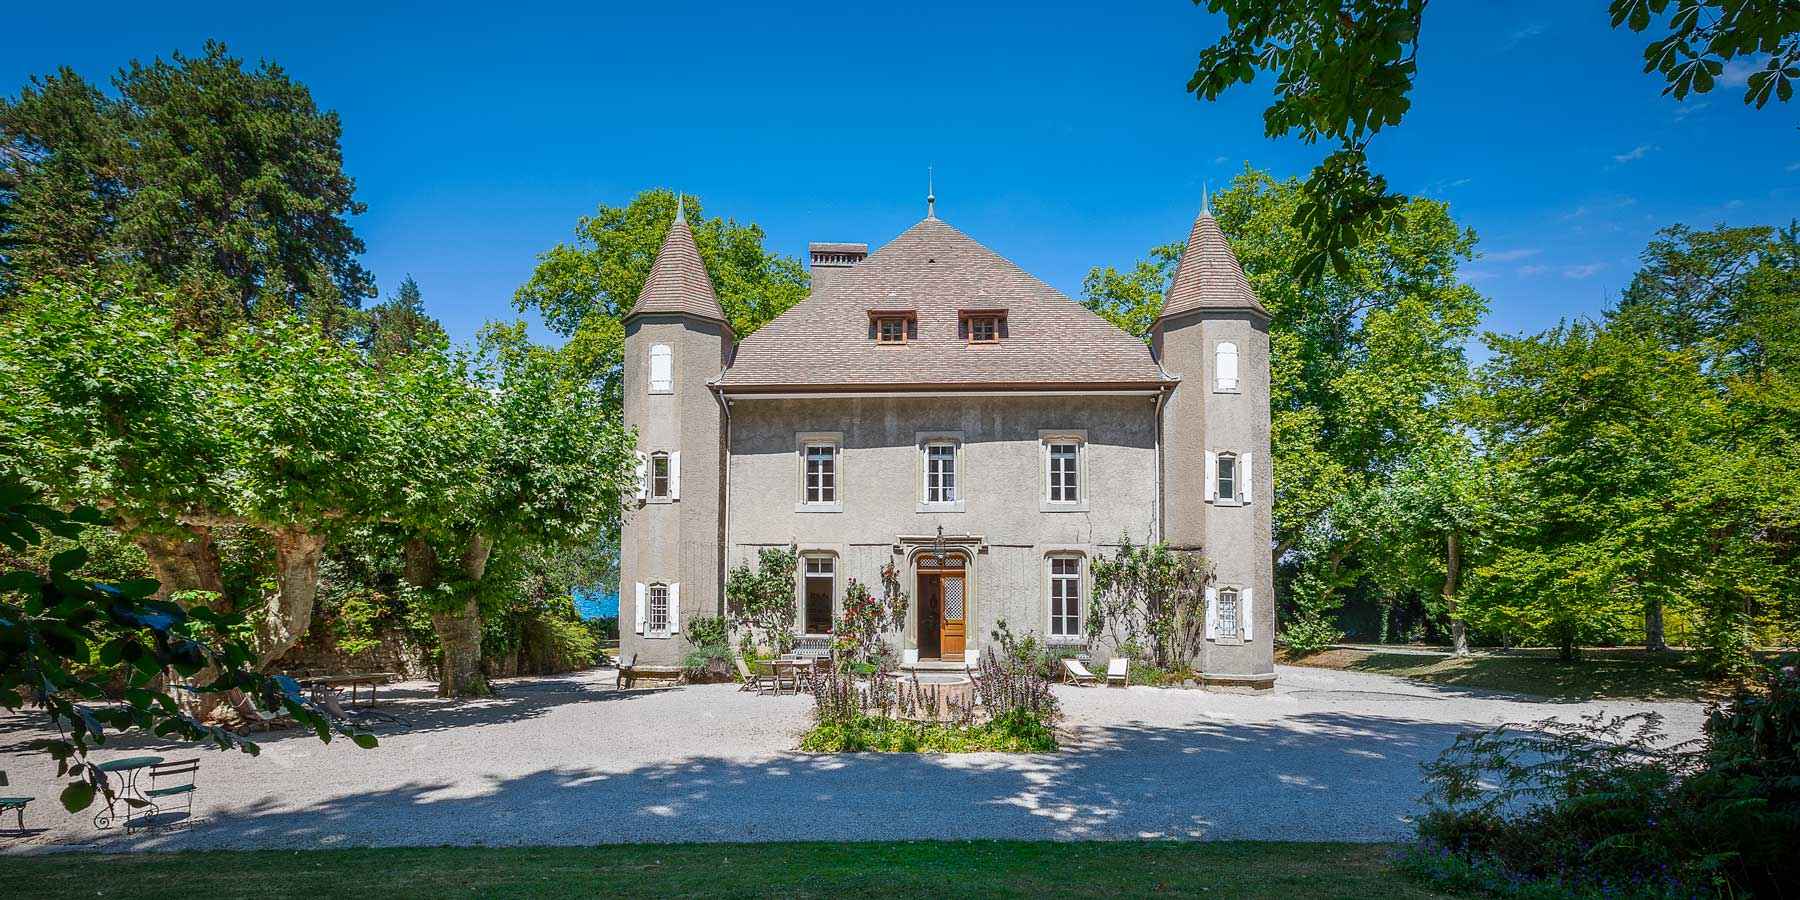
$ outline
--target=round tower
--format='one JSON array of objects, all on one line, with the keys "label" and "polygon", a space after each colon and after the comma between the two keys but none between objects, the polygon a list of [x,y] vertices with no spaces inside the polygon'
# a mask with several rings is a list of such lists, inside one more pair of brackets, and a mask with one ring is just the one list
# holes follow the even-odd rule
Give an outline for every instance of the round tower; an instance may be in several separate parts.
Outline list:
[{"label": "round tower", "polygon": [[1215,577],[1206,589],[1206,635],[1195,665],[1210,686],[1256,690],[1272,688],[1275,615],[1271,537],[1270,366],[1269,315],[1251,288],[1220,227],[1207,208],[1196,219],[1152,335],[1152,351],[1165,371],[1180,380],[1162,409],[1163,487],[1162,534],[1171,547],[1202,550],[1215,566]]}]

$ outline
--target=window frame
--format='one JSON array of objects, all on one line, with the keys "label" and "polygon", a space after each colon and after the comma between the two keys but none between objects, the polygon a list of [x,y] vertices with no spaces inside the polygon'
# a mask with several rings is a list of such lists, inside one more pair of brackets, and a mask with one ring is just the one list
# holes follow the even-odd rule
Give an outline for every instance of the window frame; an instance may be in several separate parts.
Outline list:
[{"label": "window frame", "polygon": [[[1214,346],[1214,393],[1240,393],[1242,355],[1235,341],[1221,341]],[[1223,376],[1224,360],[1227,356],[1231,357],[1233,373],[1229,381]]]},{"label": "window frame", "polygon": [[[662,638],[674,634],[671,629],[670,590],[669,584],[664,582],[650,582],[646,586],[645,636]],[[661,606],[661,628],[657,626],[659,591]]]},{"label": "window frame", "polygon": [[[1053,551],[1045,554],[1045,633],[1047,641],[1054,644],[1086,643],[1085,623],[1089,604],[1087,594],[1088,588],[1086,554],[1072,551]],[[1073,632],[1057,632],[1059,621],[1070,618],[1066,611],[1059,616],[1056,603],[1060,599],[1057,592],[1059,584],[1068,584],[1072,582],[1074,586],[1074,600],[1076,611],[1074,615]],[[1057,573],[1057,562],[1072,562],[1075,568],[1073,573]]]},{"label": "window frame", "polygon": [[[647,478],[648,482],[647,499],[653,502],[667,502],[671,501],[673,463],[672,454],[666,451],[656,451],[649,454]],[[662,469],[660,477],[657,470],[659,461]],[[661,482],[660,493],[658,487],[659,477]]]},{"label": "window frame", "polygon": [[[1045,430],[1039,432],[1040,454],[1040,512],[1084,511],[1088,508],[1089,456],[1088,443],[1085,430]],[[1057,458],[1054,448],[1069,445],[1074,446],[1074,499],[1056,499],[1053,483]]]},{"label": "window frame", "polygon": [[[1217,451],[1215,455],[1215,504],[1234,505],[1240,503],[1241,493],[1241,473],[1240,468],[1241,455],[1233,451]],[[1228,463],[1232,472],[1229,481],[1231,491],[1226,491],[1227,480],[1225,472]]]},{"label": "window frame", "polygon": [[[1214,624],[1214,640],[1229,643],[1242,641],[1242,589],[1235,585],[1221,585],[1215,589],[1213,618]],[[1231,613],[1231,629],[1228,633],[1224,627],[1225,621],[1222,613],[1227,605],[1227,595],[1229,595]]]},{"label": "window frame", "polygon": [[[1000,317],[996,315],[973,315],[967,318],[968,344],[998,344],[1001,339]],[[982,337],[979,332],[984,325],[991,331],[988,336]]]},{"label": "window frame", "polygon": [[959,470],[957,463],[958,452],[957,445],[949,441],[936,440],[925,443],[925,465],[924,502],[931,504],[955,504],[960,497],[958,480]]},{"label": "window frame", "polygon": [[[908,342],[908,321],[906,317],[895,315],[875,317],[875,343],[879,346],[894,346],[903,345]],[[887,333],[887,328],[890,324],[897,326],[897,336],[891,338]]]},{"label": "window frame", "polygon": [[[664,395],[673,394],[675,378],[672,346],[666,343],[657,342],[650,346],[647,358],[647,393],[654,395]],[[660,351],[661,356],[668,360],[667,382],[659,386],[656,376],[657,360]]]},{"label": "window frame", "polygon": [[[842,513],[846,482],[844,442],[840,432],[801,432],[795,434],[795,484],[796,496],[794,511],[805,513]],[[810,448],[828,446],[832,449],[832,500],[810,500]]]},{"label": "window frame", "polygon": [[[957,513],[966,511],[970,475],[965,443],[961,432],[919,432],[915,436],[917,466],[916,475],[917,506],[915,511],[922,513]],[[951,476],[953,499],[932,500],[931,485],[933,448],[950,447]]]},{"label": "window frame", "polygon": [[[796,631],[803,637],[828,637],[834,634],[840,601],[839,560],[837,553],[826,551],[801,551],[798,568],[799,583],[798,588],[799,596],[797,605],[798,619]],[[808,626],[808,595],[810,583],[815,580],[829,580],[828,600],[830,604],[827,617],[828,627],[824,632],[813,632]],[[822,561],[830,567],[829,573],[815,575],[812,571],[812,564],[816,561]]]}]

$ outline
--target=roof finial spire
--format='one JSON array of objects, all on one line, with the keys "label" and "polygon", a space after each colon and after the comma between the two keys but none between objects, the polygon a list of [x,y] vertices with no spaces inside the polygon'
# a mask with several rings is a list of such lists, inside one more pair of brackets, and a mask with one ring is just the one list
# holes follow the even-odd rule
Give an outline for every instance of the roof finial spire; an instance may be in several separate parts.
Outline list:
[{"label": "roof finial spire", "polygon": [[678,223],[685,223],[684,192],[678,192],[674,222]]},{"label": "roof finial spire", "polygon": [[934,171],[933,166],[928,165],[928,185],[927,208],[927,219],[936,219],[935,212]]},{"label": "roof finial spire", "polygon": [[1203,206],[1202,213],[1206,215],[1211,215],[1210,204],[1210,186],[1209,181],[1203,181]]}]

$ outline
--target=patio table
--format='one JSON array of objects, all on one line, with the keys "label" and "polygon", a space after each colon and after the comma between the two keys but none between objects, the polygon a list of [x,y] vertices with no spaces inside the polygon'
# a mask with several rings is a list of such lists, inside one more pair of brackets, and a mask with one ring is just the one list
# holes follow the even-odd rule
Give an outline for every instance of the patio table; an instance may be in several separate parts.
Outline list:
[{"label": "patio table", "polygon": [[[390,683],[396,676],[392,673],[357,674],[318,676],[297,679],[300,684],[316,692],[321,689],[335,688],[345,686],[350,690],[349,706],[373,707],[377,701],[376,693],[378,685]],[[366,685],[368,689],[368,696],[359,702],[360,688]]]},{"label": "patio table", "polygon": [[142,802],[148,811],[141,819],[156,815],[159,809],[144,796],[137,784],[138,775],[141,771],[164,762],[164,756],[135,756],[114,760],[96,765],[95,769],[108,776],[117,774],[121,780],[119,790],[106,794],[106,808],[94,816],[95,827],[103,829],[108,828],[121,819],[116,804],[120,802],[126,803],[123,821],[128,830],[131,826],[133,810],[130,800],[135,799]]},{"label": "patio table", "polygon": [[784,676],[792,686],[795,693],[800,693],[799,679],[802,672],[810,670],[813,664],[811,660],[782,658],[768,661],[774,675],[775,691],[778,696],[781,692],[781,687]]}]

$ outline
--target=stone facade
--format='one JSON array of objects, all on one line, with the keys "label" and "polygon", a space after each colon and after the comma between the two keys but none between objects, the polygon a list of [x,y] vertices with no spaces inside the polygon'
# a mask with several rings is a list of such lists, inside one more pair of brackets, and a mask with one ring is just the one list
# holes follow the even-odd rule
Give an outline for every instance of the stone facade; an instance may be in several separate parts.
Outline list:
[{"label": "stone facade", "polygon": [[[1216,567],[1209,597],[1208,640],[1193,665],[1214,685],[1259,689],[1273,683],[1274,601],[1270,550],[1269,323],[1209,214],[1202,214],[1149,346],[1137,343],[952,229],[930,218],[867,259],[836,268],[813,296],[739,346],[708,283],[692,281],[698,255],[679,219],[666,240],[650,285],[626,319],[625,422],[638,429],[643,471],[641,497],[626,510],[621,559],[621,653],[643,665],[678,665],[687,649],[679,621],[722,612],[725,568],[754,562],[762,547],[794,547],[804,556],[796,583],[796,632],[815,633],[824,581],[835,619],[849,578],[877,587],[881,568],[893,562],[915,602],[897,647],[905,663],[972,658],[1003,618],[1012,630],[1082,647],[1091,586],[1089,563],[1127,539],[1203,550]],[[907,315],[910,356],[873,347],[877,316]],[[997,342],[965,340],[970,303],[978,314],[1011,318]],[[955,499],[930,497],[927,459],[954,459]],[[808,493],[808,448],[830,463],[830,497]],[[1076,474],[1076,497],[1052,497],[1052,448]],[[1083,619],[1053,615],[1052,598],[1073,590]],[[953,653],[949,618],[961,608],[962,654]],[[939,621],[926,616],[920,592],[932,593]],[[960,575],[944,574],[938,553],[961,565]],[[810,348],[806,329],[832,332]],[[933,384],[939,366],[952,381]]]}]

